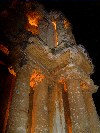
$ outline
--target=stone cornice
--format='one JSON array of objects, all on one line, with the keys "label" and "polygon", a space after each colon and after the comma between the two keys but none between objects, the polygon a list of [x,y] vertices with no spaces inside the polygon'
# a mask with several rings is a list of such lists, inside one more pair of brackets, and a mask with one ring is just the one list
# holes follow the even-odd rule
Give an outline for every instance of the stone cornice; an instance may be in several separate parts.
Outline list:
[{"label": "stone cornice", "polygon": [[[36,63],[35,64],[37,65],[34,67],[38,67],[41,68],[43,72],[49,80],[51,82],[56,82],[62,77],[66,77],[66,79],[70,78],[74,78],[85,83],[89,86],[89,90],[93,92],[95,92],[97,90],[97,86],[94,85],[92,80],[90,78],[90,73],[92,73],[93,69],[93,67],[91,63],[86,55],[84,55],[80,49],[76,47],[72,48],[67,48],[67,50],[66,50],[59,55],[56,56],[51,53],[48,52],[45,48],[40,45],[32,44],[32,43],[26,48],[27,58],[28,56],[28,61],[32,64]],[[50,56],[49,54],[51,54],[51,58]],[[35,63],[32,63],[33,62]]]},{"label": "stone cornice", "polygon": [[49,70],[47,71],[51,71],[50,72],[54,70],[60,69],[64,67],[70,63],[71,62],[73,62],[82,69],[88,74],[91,74],[93,71],[93,66],[88,57],[83,53],[82,53],[81,49],[80,49],[76,46],[71,47],[67,48],[66,48],[59,53],[60,54],[53,55],[47,47],[46,48],[40,44],[36,44],[39,42],[37,41],[36,43],[36,40],[34,44],[32,43],[28,45],[26,49],[26,53],[28,58],[32,58],[34,60],[38,62],[43,66]]}]

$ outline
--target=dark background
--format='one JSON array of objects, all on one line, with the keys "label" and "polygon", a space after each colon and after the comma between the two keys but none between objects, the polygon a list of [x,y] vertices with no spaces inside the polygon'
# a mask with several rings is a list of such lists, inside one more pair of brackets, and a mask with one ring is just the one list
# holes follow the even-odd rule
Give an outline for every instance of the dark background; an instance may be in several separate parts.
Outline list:
[{"label": "dark background", "polygon": [[[91,77],[96,85],[100,86],[100,47],[100,2],[96,0],[88,0],[84,1],[80,0],[68,0],[70,1],[64,0],[35,0],[37,1],[42,4],[43,4],[46,10],[49,11],[52,9],[62,11],[63,13],[68,19],[72,25],[73,33],[76,39],[77,44],[80,44],[84,46],[93,62],[94,66],[94,74],[91,75]],[[99,104],[100,96],[100,87],[97,92],[98,93],[93,94],[93,96],[97,111],[100,117],[100,102]],[[6,10],[7,11],[13,0],[0,0],[0,12],[3,12],[1,11]],[[8,41],[4,34],[3,35],[3,31],[4,30],[0,30],[0,42],[3,42],[4,39],[4,43]],[[7,62],[7,58],[3,57],[4,56],[0,54],[1,55],[0,60],[3,60],[3,62]],[[3,67],[1,68],[5,75],[9,73],[6,70],[6,68]],[[15,0],[15,5],[17,1],[18,0]],[[0,27],[0,29],[2,29],[2,27]],[[24,0],[19,0],[22,1]],[[30,0],[26,0],[28,1]]]}]

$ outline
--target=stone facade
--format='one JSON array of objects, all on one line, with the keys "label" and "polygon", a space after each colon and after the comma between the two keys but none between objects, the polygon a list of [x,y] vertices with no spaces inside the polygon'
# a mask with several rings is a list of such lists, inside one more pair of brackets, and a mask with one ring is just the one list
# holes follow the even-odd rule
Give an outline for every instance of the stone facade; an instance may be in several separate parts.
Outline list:
[{"label": "stone facade", "polygon": [[[59,13],[53,12],[44,16],[40,22],[39,28],[41,32],[37,35],[31,35],[27,40],[25,49],[21,51],[21,46],[16,47],[16,52],[12,52],[12,56],[15,61],[13,65],[16,72],[16,80],[15,87],[13,91],[13,96],[11,105],[10,110],[8,123],[7,128],[7,133],[29,133],[27,132],[36,133],[100,133],[100,126],[99,119],[97,115],[94,103],[93,104],[92,93],[97,92],[97,87],[90,78],[93,71],[93,66],[90,60],[83,51],[76,43],[73,35],[71,29],[69,22]],[[20,63],[23,58],[27,60],[20,66]],[[52,25],[54,20],[56,28]],[[30,96],[30,92],[33,92],[31,99]],[[56,36],[57,38],[57,45],[55,44]],[[41,24],[41,23],[45,23],[46,27]],[[30,106],[30,100],[33,101]],[[31,79],[32,73],[33,74],[32,81]],[[40,78],[42,74],[42,79]],[[35,70],[35,73],[32,71]],[[24,55],[22,59],[22,55]]]}]

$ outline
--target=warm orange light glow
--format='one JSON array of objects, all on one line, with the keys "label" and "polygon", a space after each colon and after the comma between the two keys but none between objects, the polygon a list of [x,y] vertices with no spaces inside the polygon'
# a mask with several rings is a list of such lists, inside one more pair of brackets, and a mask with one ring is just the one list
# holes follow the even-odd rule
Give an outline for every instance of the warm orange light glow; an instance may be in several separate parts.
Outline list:
[{"label": "warm orange light glow", "polygon": [[67,121],[68,125],[68,133],[72,133],[72,128],[71,119],[69,117]]},{"label": "warm orange light glow", "polygon": [[69,21],[68,20],[64,20],[64,27],[67,29],[70,25]]},{"label": "warm orange light glow", "polygon": [[61,78],[59,81],[59,83],[63,84],[64,86],[64,91],[66,92],[67,91],[67,87],[66,83],[65,78]]},{"label": "warm orange light glow", "polygon": [[38,12],[34,11],[36,12],[28,12],[26,15],[28,19],[28,24],[27,22],[26,28],[27,30],[32,32],[34,34],[38,34],[39,33],[38,28],[39,21],[40,21],[42,17],[41,16]]},{"label": "warm orange light glow", "polygon": [[56,22],[57,21],[53,21],[52,23],[54,27],[55,31],[57,29]]},{"label": "warm orange light glow", "polygon": [[9,53],[9,52],[8,48],[1,44],[0,45],[0,49],[4,54],[8,55]]},{"label": "warm orange light glow", "polygon": [[82,81],[81,81],[80,85],[83,90],[88,90],[89,88],[88,84]]},{"label": "warm orange light glow", "polygon": [[58,44],[58,37],[57,28],[56,21],[52,21],[53,27],[54,25],[55,35],[55,43],[56,45],[55,46],[59,45]]},{"label": "warm orange light glow", "polygon": [[34,117],[35,114],[33,109],[32,112],[32,122],[31,129],[31,133],[35,133],[35,130],[34,132],[35,128]]},{"label": "warm orange light glow", "polygon": [[34,68],[33,73],[31,76],[30,81],[30,87],[35,88],[33,87],[37,87],[36,86],[40,81],[41,83],[44,78],[44,75],[40,73],[42,72],[38,71],[37,72]]},{"label": "warm orange light glow", "polygon": [[9,72],[14,76],[16,76],[16,74],[13,68],[12,67],[12,66],[8,68]]},{"label": "warm orange light glow", "polygon": [[40,21],[41,17],[37,12],[29,12],[28,14],[27,12],[28,21],[30,25],[38,27],[39,19]]}]

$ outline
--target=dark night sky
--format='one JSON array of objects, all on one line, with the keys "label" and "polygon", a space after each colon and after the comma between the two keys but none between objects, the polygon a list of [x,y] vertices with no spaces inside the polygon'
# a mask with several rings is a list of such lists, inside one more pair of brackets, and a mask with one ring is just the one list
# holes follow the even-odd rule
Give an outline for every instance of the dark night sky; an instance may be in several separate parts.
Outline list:
[{"label": "dark night sky", "polygon": [[[77,44],[80,44],[84,46],[88,53],[95,67],[94,72],[95,73],[91,76],[95,83],[96,84],[99,86],[100,86],[100,1],[94,0],[68,0],[70,1],[64,0],[36,0],[43,4],[46,9],[49,10],[53,9],[62,11],[69,20],[71,22],[73,30],[73,33],[76,39]],[[97,93],[93,95],[93,99],[94,98],[98,113],[100,116],[100,106],[99,102],[100,98],[100,87]],[[7,1],[10,2],[11,0],[2,0],[5,1],[7,4]],[[1,0],[0,1],[1,3]]]}]

